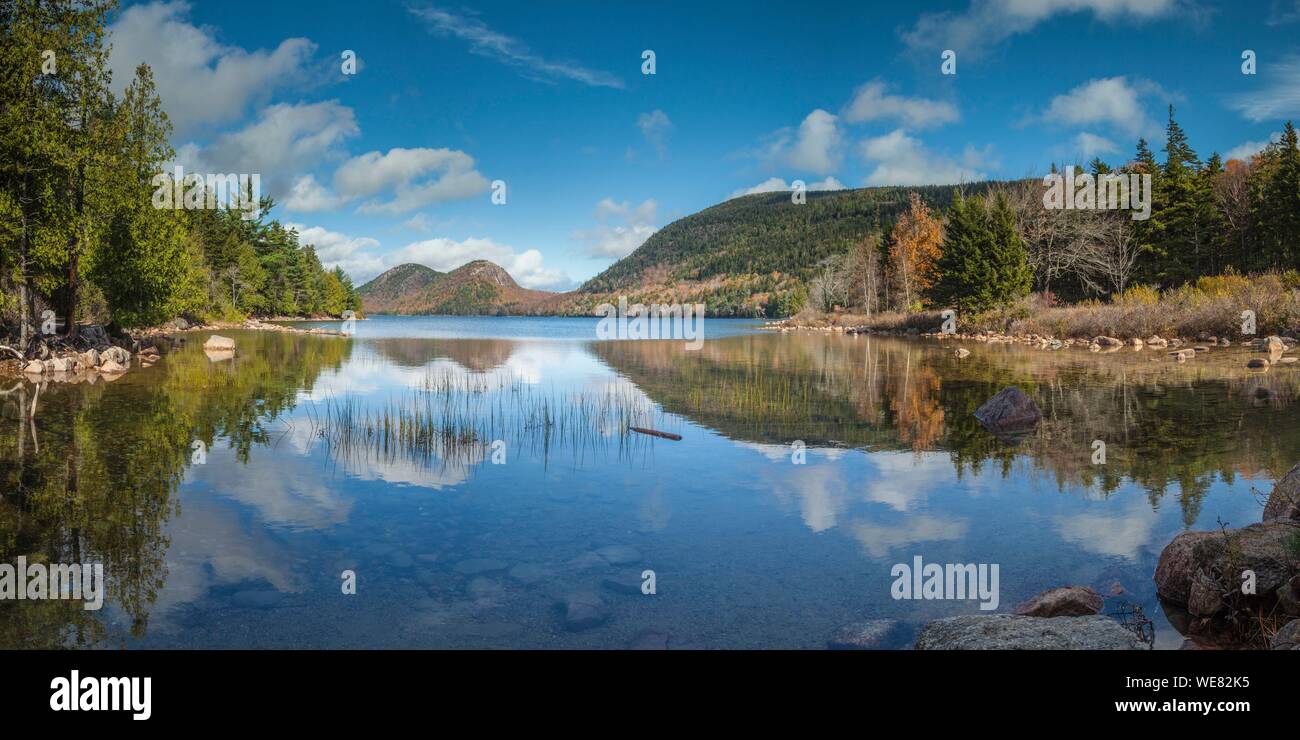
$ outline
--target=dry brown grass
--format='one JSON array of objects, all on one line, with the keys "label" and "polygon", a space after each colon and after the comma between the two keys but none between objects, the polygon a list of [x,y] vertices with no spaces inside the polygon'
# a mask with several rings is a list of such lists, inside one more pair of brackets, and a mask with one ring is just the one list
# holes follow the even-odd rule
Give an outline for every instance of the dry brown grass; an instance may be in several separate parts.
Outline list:
[{"label": "dry brown grass", "polygon": [[[1124,339],[1156,336],[1193,339],[1202,334],[1238,339],[1242,337],[1242,311],[1255,311],[1255,336],[1300,334],[1300,280],[1295,273],[1268,273],[1254,276],[1228,275],[1202,278],[1195,283],[1162,292],[1139,285],[1108,302],[1094,300],[1067,306],[1048,305],[1038,293],[1006,307],[969,317],[959,317],[958,332],[987,331],[1023,335],[1035,334],[1060,338],[1090,338],[1102,335]],[[868,316],[846,313],[825,315],[805,310],[788,323],[799,326],[856,326],[878,331],[904,331],[914,328],[921,332],[937,331],[943,321],[939,310],[912,313],[884,312]]]}]

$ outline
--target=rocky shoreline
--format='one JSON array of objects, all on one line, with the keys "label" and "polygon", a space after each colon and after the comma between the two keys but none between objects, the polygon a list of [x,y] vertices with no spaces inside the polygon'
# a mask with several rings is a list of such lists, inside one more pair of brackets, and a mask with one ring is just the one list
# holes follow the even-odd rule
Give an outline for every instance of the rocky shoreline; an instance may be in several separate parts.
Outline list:
[{"label": "rocky shoreline", "polygon": [[[1146,338],[1132,337],[1125,339],[1108,336],[1061,338],[1036,334],[1004,334],[991,331],[968,333],[946,333],[935,331],[921,331],[915,328],[901,329],[880,329],[867,326],[841,325],[815,325],[793,324],[787,321],[765,322],[760,328],[781,333],[812,333],[926,338],[936,340],[960,340],[996,344],[1015,344],[1045,350],[1084,349],[1092,352],[1111,353],[1127,348],[1133,351],[1165,350],[1172,361],[1185,362],[1216,347],[1225,348],[1234,346],[1234,340],[1204,332],[1193,339],[1153,335]],[[1283,355],[1294,351],[1300,342],[1296,337],[1272,335],[1260,338],[1245,335],[1235,342],[1268,356],[1249,360],[1246,367],[1260,369],[1274,365],[1300,362],[1300,357]],[[971,351],[960,347],[955,353],[960,357],[967,357]]]},{"label": "rocky shoreline", "polygon": [[[305,329],[283,326],[252,318],[240,322],[218,322],[207,324],[190,324],[181,318],[159,327],[130,332],[126,336],[111,337],[101,325],[81,326],[72,340],[60,334],[36,341],[33,356],[23,359],[8,359],[0,362],[0,375],[21,376],[35,382],[55,382],[72,383],[116,380],[134,367],[149,367],[156,363],[166,354],[188,343],[187,334],[231,329],[331,336],[347,336],[338,330],[321,328]],[[224,337],[214,336],[203,347],[212,361],[234,358],[234,341]]]}]

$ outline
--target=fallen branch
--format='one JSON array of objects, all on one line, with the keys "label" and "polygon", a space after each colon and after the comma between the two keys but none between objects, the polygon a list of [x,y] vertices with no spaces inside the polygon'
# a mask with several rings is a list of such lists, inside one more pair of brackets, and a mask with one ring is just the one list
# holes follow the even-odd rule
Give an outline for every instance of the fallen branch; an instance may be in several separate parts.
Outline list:
[{"label": "fallen branch", "polygon": [[25,356],[16,349],[4,345],[0,345],[0,350],[11,352],[16,358],[20,360],[25,359]]},{"label": "fallen branch", "polygon": [[637,427],[629,427],[630,431],[636,432],[647,435],[658,437],[675,441],[679,441],[683,438],[681,435],[649,429]]}]

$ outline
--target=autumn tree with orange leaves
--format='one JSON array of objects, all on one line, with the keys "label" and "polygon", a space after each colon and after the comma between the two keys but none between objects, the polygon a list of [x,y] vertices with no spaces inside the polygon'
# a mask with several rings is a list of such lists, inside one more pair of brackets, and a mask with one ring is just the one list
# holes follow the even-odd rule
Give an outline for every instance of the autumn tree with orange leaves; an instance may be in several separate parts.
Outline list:
[{"label": "autumn tree with orange leaves", "polygon": [[896,293],[902,299],[902,308],[911,311],[920,300],[922,295],[933,283],[943,240],[942,222],[914,191],[910,196],[909,209],[897,221],[893,230],[889,255],[889,264],[891,277]]}]

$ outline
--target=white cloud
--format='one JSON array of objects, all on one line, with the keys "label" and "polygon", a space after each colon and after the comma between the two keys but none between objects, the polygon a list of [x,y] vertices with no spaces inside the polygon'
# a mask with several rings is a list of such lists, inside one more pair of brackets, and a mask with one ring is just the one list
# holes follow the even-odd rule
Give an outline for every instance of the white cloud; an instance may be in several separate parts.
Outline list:
[{"label": "white cloud", "polygon": [[786,156],[786,163],[797,169],[824,175],[836,168],[839,160],[838,151],[841,139],[836,116],[821,109],[816,109],[806,116],[796,132],[792,147]]},{"label": "white cloud", "polygon": [[866,179],[866,185],[899,185],[954,184],[987,179],[987,174],[978,168],[985,166],[988,154],[967,147],[960,163],[928,151],[920,141],[907,135],[901,128],[888,134],[861,142],[860,152],[864,160],[876,166]]},{"label": "white cloud", "polygon": [[822,109],[815,109],[805,117],[797,129],[784,127],[766,136],[764,145],[760,149],[747,153],[774,166],[787,167],[823,175],[835,169],[840,162],[843,136],[840,130],[838,117]]},{"label": "white cloud", "polygon": [[923,14],[912,29],[902,32],[903,41],[914,51],[933,53],[937,60],[940,50],[951,49],[957,52],[959,61],[963,58],[976,58],[989,48],[1015,35],[1027,32],[1055,15],[1069,13],[1088,13],[1100,20],[1110,23],[1146,21],[1168,16],[1185,16],[1194,8],[1184,0],[972,0],[966,12],[949,11]]},{"label": "white cloud", "polygon": [[533,52],[519,40],[493,30],[476,17],[456,14],[433,7],[409,8],[410,12],[426,21],[432,30],[442,35],[455,37],[469,43],[471,52],[512,67],[525,78],[546,82],[553,82],[558,79],[573,80],[590,86],[624,88],[624,82],[615,75],[587,68],[573,62],[548,60]]},{"label": "white cloud", "polygon": [[950,103],[918,97],[912,98],[889,94],[885,82],[874,80],[863,85],[856,90],[853,99],[843,114],[844,121],[851,123],[881,120],[895,120],[913,128],[923,128],[957,121],[960,117],[957,108]]},{"label": "white cloud", "polygon": [[341,195],[349,200],[391,190],[394,194],[390,201],[373,199],[361,204],[359,211],[365,213],[396,214],[408,212],[427,205],[457,199],[469,198],[487,191],[489,184],[486,178],[474,168],[475,163],[472,157],[458,150],[421,148],[394,148],[384,154],[374,151],[350,159],[342,164],[334,174],[334,187]]},{"label": "white cloud", "polygon": [[284,202],[285,208],[290,211],[305,212],[314,212],[331,210],[343,204],[344,200],[332,194],[310,174],[299,178],[294,184]]},{"label": "white cloud", "polygon": [[1300,56],[1292,55],[1270,64],[1262,64],[1259,69],[1260,89],[1229,97],[1229,105],[1249,120],[1256,122],[1268,120],[1276,121],[1300,115]]},{"label": "white cloud", "polygon": [[1054,97],[1042,117],[1045,121],[1074,126],[1089,126],[1099,124],[1108,124],[1129,135],[1135,136],[1152,128],[1140,100],[1142,94],[1159,91],[1153,84],[1138,79],[1132,83],[1124,76],[1091,80],[1074,88],[1065,94]]},{"label": "white cloud", "polygon": [[[749,188],[743,188],[730,194],[727,199],[754,194],[773,192],[790,191],[793,187],[793,183],[787,183],[784,179],[777,177],[772,177]],[[807,191],[828,191],[845,189],[845,185],[832,176],[828,176],[822,180],[806,184]]]},{"label": "white cloud", "polygon": [[574,231],[574,238],[586,244],[588,254],[594,257],[619,259],[629,254],[637,248],[657,230],[655,225],[657,204],[654,200],[647,200],[633,208],[626,200],[620,203],[607,196],[598,203],[594,215],[598,223],[593,228]]},{"label": "white cloud", "polygon": [[354,237],[315,226],[307,226],[295,223],[286,223],[285,228],[297,230],[300,245],[313,245],[322,263],[327,263],[331,266],[345,261],[359,251],[380,247],[380,241],[369,237]]},{"label": "white cloud", "polygon": [[272,195],[288,191],[291,197],[315,207],[325,195],[319,185],[312,182],[303,183],[300,172],[317,167],[322,160],[336,159],[341,156],[343,141],[360,133],[352,110],[334,100],[309,104],[276,104],[263,109],[256,120],[242,129],[220,135],[207,146],[188,144],[177,149],[176,161],[191,171],[203,173],[257,173],[261,175],[263,190]]},{"label": "white cloud", "polygon": [[433,225],[430,220],[424,213],[418,213],[400,224],[401,227],[414,231],[423,233],[429,231]]},{"label": "white cloud", "polygon": [[143,62],[151,67],[159,94],[178,137],[205,125],[226,123],[241,118],[251,103],[266,99],[272,91],[301,81],[317,45],[305,38],[286,38],[273,50],[248,51],[220,43],[209,29],[196,27],[186,20],[190,7],[186,2],[133,5],[126,8],[109,30],[111,49],[109,65],[113,73],[114,89],[120,94],[134,77],[135,66]]},{"label": "white cloud", "polygon": [[1085,158],[1089,158],[1104,154],[1119,152],[1118,146],[1108,138],[1081,131],[1075,138],[1074,144],[1079,153]]},{"label": "white cloud", "polygon": [[1248,161],[1254,155],[1262,151],[1270,145],[1279,142],[1282,136],[1281,132],[1273,132],[1269,137],[1269,139],[1264,141],[1246,141],[1228,151],[1224,156],[1225,161],[1233,159],[1237,159],[1243,161]]},{"label": "white cloud", "polygon": [[639,114],[637,125],[647,142],[652,145],[661,161],[666,155],[666,138],[674,126],[668,116],[661,110],[657,109],[651,112]]},{"label": "white cloud", "polygon": [[444,201],[474,197],[490,188],[487,179],[475,169],[474,159],[464,152],[443,148],[394,148],[385,153],[374,151],[348,159],[340,165],[333,175],[333,193],[321,185],[310,175],[299,179],[286,203],[286,208],[295,211],[316,211],[337,208],[360,198],[388,193],[393,195],[388,199],[371,198],[358,207],[358,212],[370,214],[399,214]]}]

